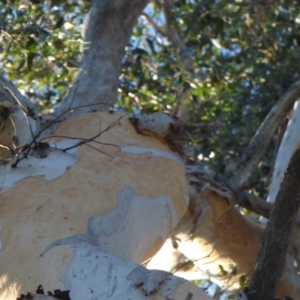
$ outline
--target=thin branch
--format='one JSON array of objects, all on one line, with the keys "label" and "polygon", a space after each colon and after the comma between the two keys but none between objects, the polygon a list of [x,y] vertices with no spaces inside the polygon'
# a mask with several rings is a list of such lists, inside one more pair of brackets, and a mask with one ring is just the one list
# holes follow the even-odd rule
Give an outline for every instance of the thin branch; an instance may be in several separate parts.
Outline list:
[{"label": "thin branch", "polygon": [[[187,268],[188,270],[187,266],[190,265],[194,265],[195,262],[199,262],[204,259],[208,258],[212,255],[215,250],[213,244],[212,247],[211,252],[204,256],[197,259],[188,259],[187,261],[180,263],[177,264],[174,269],[172,269],[171,273],[174,274],[178,272],[179,270]],[[182,252],[181,255],[183,255]]]},{"label": "thin branch", "polygon": [[[32,129],[31,123],[29,119],[29,117],[30,117],[34,120],[32,116],[31,117],[29,111],[30,113],[30,108],[24,106],[22,103],[12,91],[6,86],[5,88],[4,86],[4,90],[7,90],[13,97],[18,104],[19,107],[23,109],[22,110],[26,119],[27,124],[29,128],[32,138],[34,138],[34,133]],[[38,125],[40,124],[35,124]],[[17,137],[17,132],[16,135]]]},{"label": "thin branch", "polygon": [[173,10],[174,6],[173,0],[164,0],[164,12],[166,21],[167,29],[167,35],[169,39],[172,43],[175,49],[181,54],[182,62],[183,67],[185,71],[191,72],[193,71],[193,67],[192,60],[190,55],[182,55],[185,50],[187,50],[187,48],[179,32],[176,28],[172,10]]},{"label": "thin branch", "polygon": [[141,15],[141,17],[145,18],[152,27],[160,34],[165,37],[167,37],[167,33],[159,26],[154,22],[154,21],[147,13],[143,12]]},{"label": "thin branch", "polygon": [[279,99],[260,126],[246,149],[244,157],[239,169],[235,174],[230,180],[230,184],[233,189],[237,191],[242,190],[247,184],[251,179],[254,171],[261,157],[268,146],[275,132],[288,112],[292,107],[295,101],[300,98],[300,81],[295,82]]},{"label": "thin branch", "polygon": [[240,206],[255,213],[268,219],[273,208],[273,204],[268,202],[267,202],[261,198],[252,194],[247,193],[246,191],[242,191],[237,193],[237,201]]},{"label": "thin branch", "polygon": [[295,221],[300,204],[300,148],[293,155],[281,184],[279,192],[275,202],[274,208],[271,213],[270,219],[264,232],[262,239],[262,245],[259,252],[257,261],[254,272],[249,285],[248,300],[273,300],[274,298],[277,285],[282,273],[286,258],[286,254],[290,238],[293,225]]},{"label": "thin branch", "polygon": [[33,111],[36,117],[37,115],[38,117],[38,112],[36,108],[33,104],[32,102],[31,102],[19,92],[13,84],[8,81],[2,76],[0,74],[0,95],[1,101],[7,100],[8,102],[17,104],[18,106],[24,110],[24,114],[29,109]]},{"label": "thin branch", "polygon": [[119,124],[120,120],[126,116],[128,114],[125,114],[119,118],[111,124],[105,129],[92,137],[91,138],[83,139],[74,145],[66,148],[61,149],[57,148],[54,149],[65,151],[65,152],[67,151],[88,143],[93,141],[101,135],[109,130],[118,124]]},{"label": "thin branch", "polygon": [[[182,65],[183,69],[188,72],[192,73],[193,69],[192,61],[190,55],[183,58],[182,54],[187,48],[183,40],[180,35],[179,31],[175,29],[174,23],[174,19],[172,14],[173,4],[172,0],[164,0],[164,12],[166,21],[166,25],[167,29],[166,31],[156,24],[155,21],[146,13],[144,12],[140,15],[145,18],[152,27],[160,34],[168,39],[173,45],[175,51],[181,55]],[[177,116],[177,112],[183,100],[189,98],[189,94],[185,89],[179,88],[177,93],[176,106],[175,110],[173,110],[172,115]]]},{"label": "thin branch", "polygon": [[121,151],[121,149],[118,145],[107,143],[99,142],[101,141],[92,140],[85,138],[73,137],[61,135],[51,135],[51,136],[40,139],[40,141],[42,140],[54,138],[62,138],[74,140],[78,140],[82,141],[91,142],[106,146],[112,146],[118,148],[119,151]]},{"label": "thin branch", "polygon": [[[184,71],[188,72],[194,79],[194,69],[193,65],[192,56],[184,41],[181,36],[180,32],[177,28],[173,14],[174,4],[173,0],[164,0],[163,5],[164,13],[166,21],[166,29],[167,27],[166,35],[170,42],[172,43],[175,50],[180,56],[181,60],[181,64]],[[179,89],[178,92],[177,99],[186,99],[190,96],[187,89]],[[193,95],[194,106],[198,109],[200,108],[200,102],[197,95]],[[177,107],[179,104],[177,102]]]},{"label": "thin branch", "polygon": [[102,151],[99,149],[91,145],[86,143],[85,145],[84,143],[84,145],[89,147],[107,156],[111,158],[112,161],[114,158],[113,156],[103,151]]},{"label": "thin branch", "polygon": [[[37,145],[37,142],[42,133],[46,131],[48,129],[55,126],[58,122],[61,122],[63,116],[69,112],[87,106],[91,106],[98,105],[97,102],[96,104],[84,105],[76,107],[70,108],[63,112],[62,113],[43,128],[35,135],[33,136],[32,140],[29,144],[23,145],[22,146],[22,147],[17,149],[17,157],[16,161],[12,164],[12,168],[16,168],[19,162],[28,157],[33,145]],[[111,126],[110,124],[103,132],[107,131]],[[48,137],[44,137],[40,140],[47,138]],[[72,148],[79,146],[78,144],[77,146],[73,146]],[[122,118],[126,115],[125,113],[125,115],[120,118]],[[109,104],[105,104],[103,105],[107,105]],[[89,140],[85,142],[89,142]],[[63,150],[66,151],[68,150]]]},{"label": "thin branch", "polygon": [[192,185],[196,181],[202,182],[202,184],[209,183],[209,185],[207,188],[211,189],[222,195],[228,199],[228,197],[235,197],[228,201],[234,204],[236,203],[241,206],[262,216],[269,218],[271,211],[273,207],[273,204],[269,203],[257,196],[250,194],[245,191],[236,192],[230,188],[229,182],[226,178],[214,171],[210,170],[210,169],[195,165],[193,166],[187,164],[186,171],[188,180]]},{"label": "thin branch", "polygon": [[179,117],[182,121],[183,120],[180,116],[180,110],[182,101],[186,98],[187,98],[188,95],[185,89],[183,87],[182,89],[178,89],[178,91],[177,96],[175,100],[175,104],[173,110],[171,114],[173,116]]}]

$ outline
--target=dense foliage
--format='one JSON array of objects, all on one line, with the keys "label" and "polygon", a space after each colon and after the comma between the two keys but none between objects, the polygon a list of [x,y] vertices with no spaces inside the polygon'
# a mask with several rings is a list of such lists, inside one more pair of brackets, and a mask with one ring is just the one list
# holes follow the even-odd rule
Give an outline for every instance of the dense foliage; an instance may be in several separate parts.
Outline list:
[{"label": "dense foliage", "polygon": [[[134,28],[132,38],[126,50],[120,82],[120,94],[117,105],[127,110],[162,111],[173,113],[178,107],[187,106],[189,113],[188,121],[201,126],[191,134],[194,140],[193,155],[204,159],[203,163],[228,176],[235,170],[249,141],[270,109],[288,87],[299,78],[300,12],[300,5],[295,1],[287,3],[281,0],[270,1],[230,0],[197,1],[185,0],[169,1],[155,0],[150,3]],[[36,1],[15,0],[17,1],[2,1],[0,5],[1,48],[0,63],[3,74],[43,110],[60,101],[73,80],[80,57],[80,28],[89,5],[89,1]],[[276,137],[258,167],[257,182],[252,183],[253,188],[263,196],[275,153]]]},{"label": "dense foliage", "polygon": [[0,45],[1,49],[0,64],[2,71],[7,79],[11,81],[33,101],[42,109],[60,101],[72,81],[75,72],[78,65],[80,40],[80,26],[88,9],[85,1],[78,5],[78,1],[2,1],[0,4],[1,22],[0,20],[1,34],[1,41]]}]

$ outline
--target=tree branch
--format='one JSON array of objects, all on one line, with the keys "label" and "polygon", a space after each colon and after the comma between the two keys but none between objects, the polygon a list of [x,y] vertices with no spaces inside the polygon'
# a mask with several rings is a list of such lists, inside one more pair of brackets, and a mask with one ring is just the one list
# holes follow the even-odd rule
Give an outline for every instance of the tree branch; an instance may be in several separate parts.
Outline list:
[{"label": "tree branch", "polygon": [[249,287],[248,300],[273,300],[275,295],[277,284],[281,276],[286,257],[286,252],[288,247],[292,229],[300,204],[300,188],[299,184],[300,180],[300,149],[298,149],[292,157],[283,180],[273,209],[271,213],[270,219],[264,232],[262,239],[262,245],[259,252],[257,262]]},{"label": "tree branch", "polygon": [[19,92],[15,86],[0,75],[0,96],[1,102],[7,101],[14,105],[12,106],[17,106],[21,109],[22,108],[24,108],[28,110],[31,110],[31,113],[35,115],[36,118],[38,116],[38,112],[36,108],[33,104],[32,102],[31,102]]},{"label": "tree branch", "polygon": [[271,211],[273,207],[273,204],[265,201],[259,197],[256,196],[252,194],[250,194],[245,191],[242,191],[237,193],[237,201],[240,206],[245,208],[258,214],[259,215],[266,217],[264,218],[269,218],[270,216]]},{"label": "tree branch", "polygon": [[[142,15],[155,30],[160,34],[167,38],[173,45],[176,54],[179,54],[183,71],[190,73],[194,78],[194,69],[191,54],[185,44],[176,25],[176,22],[173,16],[173,11],[174,5],[173,0],[164,0],[163,5],[164,13],[166,21],[166,30],[164,30],[154,22],[154,21],[147,13],[142,13]],[[176,91],[178,92],[176,108],[174,109],[172,114],[177,116],[185,122],[188,118],[188,108],[180,105],[182,101],[190,96],[186,88],[180,88]],[[196,103],[199,110],[200,104],[197,96],[193,96]]]},{"label": "tree branch", "polygon": [[[104,111],[114,104],[117,98],[117,91],[121,69],[121,65],[125,47],[129,40],[133,26],[137,19],[148,2],[148,0],[119,0],[115,1],[105,0],[94,0],[85,21],[82,34],[84,39],[83,52],[83,56],[81,62],[81,70],[65,98],[57,113],[59,114],[73,106],[87,105],[100,103],[106,103],[92,108],[97,110]],[[92,110],[87,106],[84,112]]]},{"label": "tree branch", "polygon": [[173,45],[176,50],[178,51],[181,57],[184,70],[189,72],[193,71],[193,67],[192,62],[190,55],[185,55],[187,54],[183,52],[186,52],[187,48],[183,40],[180,35],[179,31],[176,29],[172,12],[174,5],[173,0],[165,0],[164,3],[164,12],[166,20],[167,30],[167,36]]},{"label": "tree branch", "polygon": [[230,180],[231,187],[235,190],[242,190],[247,184],[251,178],[254,170],[257,166],[259,160],[269,144],[273,135],[287,113],[292,107],[295,101],[300,98],[300,81],[296,81],[279,99],[278,102],[274,105],[269,113],[263,122],[258,129],[255,135],[252,139],[247,148],[242,162],[240,168]]},{"label": "tree branch", "polygon": [[[187,165],[186,168],[187,178],[190,184],[195,183],[195,180],[198,181],[204,185],[209,184],[206,188],[211,189],[218,193],[220,195],[227,195],[228,201],[234,204],[237,203],[241,206],[258,214],[267,218],[269,218],[273,205],[272,203],[269,203],[258,197],[254,195],[250,194],[245,191],[241,191],[237,193],[233,191],[230,192],[229,186],[230,186],[226,178],[225,178],[216,172],[206,168],[196,165]],[[233,197],[236,199],[229,199]],[[224,192],[227,190],[229,192]]]},{"label": "tree branch", "polygon": [[167,33],[159,26],[154,22],[154,20],[146,13],[144,12],[140,15],[147,20],[149,24],[151,24],[156,31],[160,34],[165,37],[167,37]]}]

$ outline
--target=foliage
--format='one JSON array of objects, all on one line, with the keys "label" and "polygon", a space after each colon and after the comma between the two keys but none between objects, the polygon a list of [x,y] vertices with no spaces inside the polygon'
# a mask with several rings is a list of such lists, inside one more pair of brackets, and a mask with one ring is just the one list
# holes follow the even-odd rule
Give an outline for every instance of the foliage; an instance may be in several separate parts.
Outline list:
[{"label": "foliage", "polygon": [[34,0],[30,1],[2,1],[0,4],[1,21],[0,25],[1,29],[1,46],[0,66],[7,79],[15,83],[17,87],[24,91],[29,98],[33,101],[42,109],[60,100],[73,79],[76,68],[78,64],[80,35],[79,29],[83,21],[83,15],[87,10],[87,3],[78,4],[78,1],[43,1]]},{"label": "foliage", "polygon": [[[258,2],[246,0],[219,0],[207,1],[175,0],[173,10],[169,12],[162,0],[152,0],[135,27],[124,57],[122,73],[120,79],[120,95],[117,105],[128,110],[161,111],[172,113],[178,104],[189,106],[189,123],[208,124],[192,132],[194,140],[193,154],[196,159],[201,153],[202,163],[229,177],[238,165],[246,147],[259,125],[276,101],[291,84],[299,78],[299,68],[297,63],[300,55],[298,49],[300,41],[300,7],[296,1],[286,3],[281,0]],[[31,99],[43,109],[60,101],[74,76],[79,58],[80,26],[89,5],[88,1],[27,1],[17,0],[15,1],[2,1],[0,5],[1,20],[1,51],[0,62],[4,75],[11,80]],[[254,190],[264,196],[276,144],[275,139],[258,166],[257,175],[258,181],[251,184]],[[172,30],[177,32],[181,38],[184,46],[179,49],[170,35]],[[210,125],[219,122],[224,125],[217,128]],[[186,67],[184,61],[190,61],[190,67]]]}]

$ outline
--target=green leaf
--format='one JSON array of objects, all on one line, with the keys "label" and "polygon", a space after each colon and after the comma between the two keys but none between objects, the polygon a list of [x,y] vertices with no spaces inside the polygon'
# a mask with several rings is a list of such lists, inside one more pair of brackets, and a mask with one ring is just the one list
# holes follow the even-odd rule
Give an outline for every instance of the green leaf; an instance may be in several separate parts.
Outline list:
[{"label": "green leaf", "polygon": [[241,288],[243,288],[247,286],[247,278],[245,274],[244,274],[240,276],[239,280],[239,284]]},{"label": "green leaf", "polygon": [[35,39],[34,39],[31,37],[30,36],[27,42],[26,47],[26,48],[29,52],[34,53],[36,52],[37,45]]},{"label": "green leaf", "polygon": [[222,265],[218,265],[219,269],[220,269],[220,273],[224,276],[226,276],[228,273],[223,267]]},{"label": "green leaf", "polygon": [[45,43],[43,46],[42,51],[44,56],[46,57],[50,54],[51,50],[51,48],[48,43]]}]

